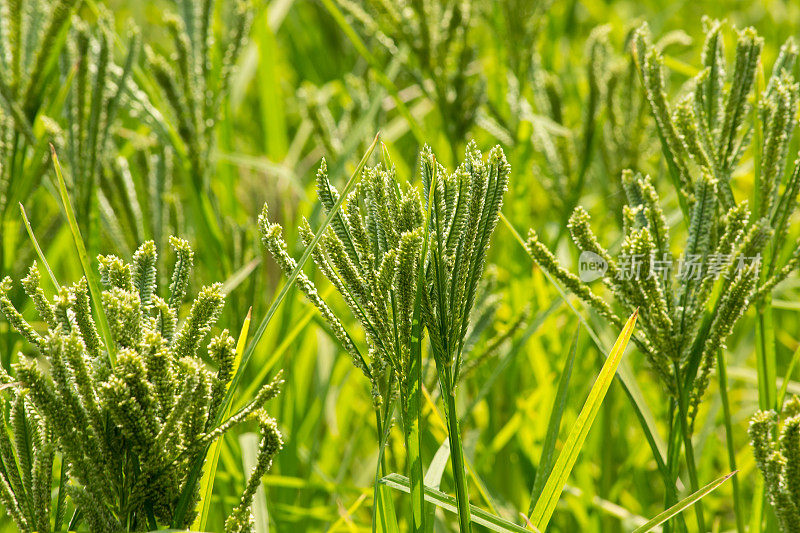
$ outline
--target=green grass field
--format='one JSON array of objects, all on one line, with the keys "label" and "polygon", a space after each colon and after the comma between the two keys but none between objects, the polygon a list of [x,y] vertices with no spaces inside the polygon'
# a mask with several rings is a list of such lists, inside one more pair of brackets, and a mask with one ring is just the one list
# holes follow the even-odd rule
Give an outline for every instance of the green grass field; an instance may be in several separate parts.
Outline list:
[{"label": "green grass field", "polygon": [[[198,364],[216,377],[220,362],[205,352],[210,339],[226,328],[239,346],[224,402],[205,407],[209,423],[195,435],[179,422],[181,468],[201,465],[199,520],[162,519],[148,494],[137,504],[125,499],[146,456],[110,413],[98,424],[124,455],[113,517],[125,531],[180,528],[220,533],[239,502],[258,454],[264,418],[235,426],[199,455],[185,449],[253,400],[282,368],[282,391],[264,406],[283,436],[283,447],[257,485],[252,504],[255,532],[635,531],[773,532],[800,527],[800,440],[784,437],[784,473],[765,482],[747,430],[756,411],[787,407],[781,422],[787,434],[800,390],[799,215],[797,46],[800,4],[787,1],[654,1],[254,0],[236,1],[0,0],[0,276],[14,281],[0,291],[37,333],[78,326],[75,310],[56,296],[51,324],[20,283],[35,260],[48,298],[88,273],[102,359],[119,370],[123,324],[99,291],[114,285],[97,256],[113,254],[130,263],[141,242],[154,241],[157,295],[170,302],[173,264],[172,234],[187,240],[195,254],[185,303],[174,306],[180,330],[203,287],[219,281],[227,297],[209,336],[201,327]],[[0,391],[5,433],[0,440],[0,531],[19,531],[8,502],[33,515],[47,501],[44,519],[26,530],[98,530],[65,488],[86,485],[80,476],[61,476],[66,439],[37,404],[36,385],[16,372],[31,357],[61,395],[58,362],[7,319],[0,319]],[[613,275],[627,255],[655,253],[722,265],[707,285],[677,277],[661,287],[646,275],[618,284]],[[453,187],[503,177],[497,144],[511,170],[494,232],[489,194],[475,225],[456,219],[448,242]],[[381,257],[403,255],[385,281],[350,283],[346,262],[363,278],[382,275]],[[584,278],[582,250],[612,265],[605,280]],[[31,449],[40,446],[52,453],[53,469],[36,475]],[[29,428],[41,422],[41,436],[19,437],[17,405],[26,405]],[[69,362],[63,382],[85,404],[77,369]],[[323,157],[330,185],[353,196],[317,194]],[[760,271],[744,275],[730,265],[742,256],[759,258]],[[281,243],[276,223],[299,272],[275,254]],[[42,479],[21,498],[14,477]],[[363,248],[355,232],[358,213],[367,227]],[[472,230],[487,237],[469,252]],[[306,297],[313,284],[323,306]],[[321,266],[334,264],[334,284]],[[666,521],[647,522],[669,508]],[[181,362],[173,383],[183,383]]]}]

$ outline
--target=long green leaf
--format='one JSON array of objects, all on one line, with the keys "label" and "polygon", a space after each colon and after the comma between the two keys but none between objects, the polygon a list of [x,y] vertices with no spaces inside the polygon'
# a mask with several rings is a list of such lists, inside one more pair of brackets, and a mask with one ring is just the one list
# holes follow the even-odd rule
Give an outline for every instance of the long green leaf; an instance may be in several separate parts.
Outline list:
[{"label": "long green leaf", "polygon": [[[664,458],[666,445],[657,430],[654,417],[643,395],[634,375],[623,360],[618,366],[617,375],[624,390],[629,399],[655,459],[660,472],[665,480],[671,480],[671,475],[667,470]],[[594,343],[602,352],[606,351],[602,342],[589,324],[572,303],[564,290],[559,284],[545,269],[541,271],[549,281],[557,290],[562,298],[586,329]],[[500,218],[521,246],[525,249],[525,242],[519,233],[501,212]],[[673,481],[667,481],[668,485]]]},{"label": "long green leaf", "polygon": [[38,255],[50,277],[57,291],[60,291],[60,286],[48,263],[44,254],[33,231],[24,207],[20,201],[19,206],[26,230]]},{"label": "long green leaf", "polygon": [[541,495],[536,504],[530,521],[540,530],[545,530],[553,513],[571,471],[613,379],[633,331],[638,315],[638,310],[631,315],[608,356],[571,431],[547,481]]},{"label": "long green leaf", "polygon": [[576,353],[579,334],[579,328],[575,334],[568,359],[562,372],[550,417],[538,469],[535,477],[528,511],[528,515],[532,515],[535,504],[540,497],[546,481],[550,474],[559,430],[563,414],[566,407],[567,393]]},{"label": "long green leaf", "polygon": [[[434,456],[426,471],[424,479],[424,485],[438,491],[440,486],[442,477],[449,460],[450,452],[449,443],[449,439],[444,439]],[[434,528],[435,514],[435,506],[428,504],[425,510],[426,520],[425,524],[426,528],[426,533],[432,533]]]},{"label": "long green leaf", "polygon": [[74,211],[71,204],[60,164],[54,146],[50,144],[51,153],[57,177],[59,191],[65,215],[67,219],[84,273],[86,277],[98,320],[97,321],[100,332],[103,338],[112,368],[116,359],[115,345],[102,304],[101,291],[93,271],[89,257],[75,217]]},{"label": "long green leaf", "polygon": [[[200,512],[192,527],[195,530],[204,530],[206,526],[210,509],[215,475],[222,445],[222,439],[218,439],[209,447],[210,461],[208,467],[202,475],[200,489]],[[252,307],[251,307],[243,323],[237,342],[233,369],[234,371],[238,368],[247,338],[248,333],[251,320]],[[229,404],[225,414],[227,416],[232,408]]]},{"label": "long green leaf", "polygon": [[738,471],[734,471],[710,483],[701,489],[693,493],[661,513],[656,516],[645,524],[633,531],[633,533],[645,533],[651,531],[657,526],[665,522],[685,509],[692,505],[717,488],[729,479],[735,475]]},{"label": "long green leaf", "polygon": [[381,425],[380,412],[376,410],[376,416],[379,433],[379,451],[376,469],[373,489],[374,493],[373,498],[374,498],[372,522],[372,533],[379,531],[383,533],[399,533],[399,525],[398,527],[393,501],[389,492],[388,488],[380,484],[381,469],[385,462],[384,457],[389,435],[391,428],[391,420],[394,410],[394,402],[388,406],[385,422]]},{"label": "long green leaf", "polygon": [[[472,521],[493,531],[504,533],[510,532],[519,533],[530,533],[531,529],[526,529],[502,518],[491,514],[473,505],[470,505],[470,513]],[[458,512],[455,498],[439,491],[426,486],[424,489],[426,501],[434,504],[445,510],[455,514]],[[406,493],[410,493],[410,486],[408,478],[397,473],[393,473],[386,476],[379,481],[389,487]],[[535,527],[534,531],[539,531]]]},{"label": "long green leaf", "polygon": [[[245,369],[269,323],[291,287],[294,283],[302,268],[333,218],[338,212],[342,204],[359,179],[362,170],[381,137],[379,132],[362,158],[341,193],[339,198],[330,211],[318,230],[313,240],[308,246],[291,274],[270,307],[244,352],[239,367],[232,380],[217,414],[215,423],[219,425],[225,418],[225,413],[232,403],[234,395]],[[207,446],[197,457],[182,489],[181,495],[173,517],[173,527],[179,527],[183,523],[188,512],[194,485],[200,477],[208,448]]]}]

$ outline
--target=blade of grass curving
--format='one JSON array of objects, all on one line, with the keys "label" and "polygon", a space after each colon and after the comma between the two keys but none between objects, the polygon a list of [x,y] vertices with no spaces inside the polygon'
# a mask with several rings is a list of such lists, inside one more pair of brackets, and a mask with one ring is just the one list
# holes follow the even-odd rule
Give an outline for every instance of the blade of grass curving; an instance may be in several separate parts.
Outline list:
[{"label": "blade of grass curving", "polygon": [[245,264],[235,272],[223,283],[222,292],[227,295],[228,295],[249,277],[249,276],[261,262],[261,258],[258,257]]},{"label": "blade of grass curving", "polygon": [[[265,332],[269,323],[291,287],[315,247],[333,218],[338,212],[345,199],[358,181],[362,170],[377,144],[380,137],[379,131],[346,184],[337,201],[324,220],[313,239],[298,262],[295,268],[271,305],[251,340],[248,344],[242,356],[240,364],[232,380],[215,419],[216,426],[220,424],[225,418],[224,414],[232,403],[237,386],[258,343]],[[200,476],[208,447],[197,455],[197,457],[182,489],[181,495],[173,517],[173,527],[179,527],[185,519],[191,500],[192,488]]]},{"label": "blade of grass curving", "polygon": [[[634,375],[627,365],[625,361],[621,361],[617,370],[617,375],[629,399],[655,459],[660,472],[665,480],[671,479],[664,458],[666,449],[666,445],[657,430],[654,417],[646,402]],[[563,300],[584,326],[595,344],[604,354],[608,351],[586,320],[570,301],[564,290],[552,276],[547,271],[541,270],[548,280],[557,290]],[[521,246],[525,249],[525,242],[517,231],[504,215],[500,212],[500,218]]]},{"label": "blade of grass curving", "polygon": [[539,499],[546,482],[550,474],[561,421],[566,405],[568,386],[570,381],[575,358],[580,330],[579,325],[574,336],[568,359],[565,365],[560,378],[548,425],[538,469],[534,481],[528,513],[529,517],[533,512],[536,503]]},{"label": "blade of grass curving", "polygon": [[75,531],[80,523],[83,517],[81,512],[79,509],[75,509],[67,527],[67,531]]},{"label": "blade of grass curving", "polygon": [[[208,467],[204,472],[201,479],[200,490],[200,500],[199,502],[200,512],[192,527],[193,530],[204,530],[206,526],[210,509],[215,475],[220,454],[223,443],[222,439],[217,439],[209,448],[210,459]],[[239,365],[246,341],[251,321],[252,306],[243,322],[237,342],[233,370],[235,372]],[[231,406],[229,405],[224,416],[228,416]]]},{"label": "blade of grass curving", "polygon": [[568,477],[576,461],[585,440],[613,379],[633,331],[638,315],[638,308],[628,320],[608,356],[570,433],[536,504],[530,520],[541,530],[546,529]]},{"label": "blade of grass curving", "polygon": [[25,227],[30,238],[38,255],[50,277],[57,291],[60,291],[60,286],[49,265],[41,249],[33,231],[25,210],[23,205],[20,201],[19,206]]},{"label": "blade of grass curving", "polygon": [[[472,521],[493,531],[504,533],[512,532],[515,533],[530,533],[531,529],[526,529],[514,523],[497,516],[491,514],[473,505],[470,505],[470,513]],[[454,514],[458,512],[455,498],[444,493],[426,486],[424,489],[426,501],[432,503],[441,508]],[[410,493],[410,484],[408,478],[396,473],[392,473],[381,479],[380,483],[399,491],[406,493]],[[534,527],[533,531],[540,531]]]},{"label": "blade of grass curving", "polygon": [[69,225],[82,267],[87,280],[97,316],[97,324],[104,342],[110,363],[113,369],[116,359],[116,349],[102,304],[101,291],[93,271],[89,257],[75,217],[74,211],[71,204],[60,164],[54,146],[50,144],[51,153],[57,177],[59,191],[63,209]]},{"label": "blade of grass curving", "polygon": [[631,532],[633,533],[645,533],[651,531],[656,527],[662,524],[695,503],[720,486],[726,481],[734,476],[739,471],[734,471],[710,483],[704,487],[688,496],[671,507],[656,516],[645,524]]},{"label": "blade of grass curving", "polygon": [[[290,332],[283,336],[279,345],[273,349],[268,359],[262,364],[256,377],[250,381],[248,385],[240,395],[241,401],[237,404],[236,409],[240,409],[246,405],[249,398],[253,398],[262,385],[266,384],[268,376],[273,367],[288,349],[295,344],[296,340],[318,313],[317,307],[307,303],[307,311],[295,324]],[[328,286],[321,294],[323,300],[330,296],[334,290],[333,286]]]}]

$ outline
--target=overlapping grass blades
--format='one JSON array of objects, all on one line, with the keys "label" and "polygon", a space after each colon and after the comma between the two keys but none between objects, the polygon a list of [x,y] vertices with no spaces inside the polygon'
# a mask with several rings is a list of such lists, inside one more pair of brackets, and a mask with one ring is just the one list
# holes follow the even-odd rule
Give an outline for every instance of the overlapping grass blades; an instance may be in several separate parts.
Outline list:
[{"label": "overlapping grass blades", "polygon": [[573,428],[570,432],[537,501],[531,516],[531,522],[542,531],[546,529],[564,486],[602,403],[615,374],[634,329],[639,313],[635,311],[628,320],[610,352],[592,388]]}]

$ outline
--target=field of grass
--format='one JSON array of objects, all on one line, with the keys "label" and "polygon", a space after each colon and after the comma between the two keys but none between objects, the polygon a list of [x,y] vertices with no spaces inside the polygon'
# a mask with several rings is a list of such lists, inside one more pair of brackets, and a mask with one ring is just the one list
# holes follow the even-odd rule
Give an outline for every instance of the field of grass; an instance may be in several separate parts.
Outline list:
[{"label": "field of grass", "polygon": [[[121,338],[131,327],[110,297],[116,267],[99,254],[133,262],[131,292],[142,294],[137,267],[149,257],[139,244],[153,240],[155,293],[177,312],[179,332],[197,316],[197,328],[169,345],[176,388],[187,372],[209,380],[203,430],[178,422],[174,487],[164,520],[148,492],[137,505],[127,500],[125,479],[149,468],[141,447],[119,426],[111,399],[98,428],[123,457],[112,514],[125,530],[181,528],[221,533],[239,503],[276,423],[284,443],[251,495],[255,532],[635,531],[800,532],[800,509],[800,390],[800,252],[798,99],[800,4],[788,1],[402,0],[173,0],[0,0],[0,276],[14,281],[0,286],[0,404],[0,531],[19,531],[8,503],[18,501],[23,514],[47,502],[44,519],[28,531],[94,527],[74,495],[86,484],[79,465],[62,470],[71,445],[38,402],[41,383],[66,384],[85,407],[80,373],[37,336],[67,339],[80,320],[71,286],[86,274],[98,335],[97,356],[123,375],[132,351],[147,352],[148,335],[163,327],[155,298],[132,349]],[[623,283],[613,277],[627,255],[652,253],[722,265],[707,285],[675,276],[667,285],[643,274]],[[785,407],[781,456],[771,434],[753,451],[752,415]],[[21,284],[34,260],[55,315],[49,321]],[[184,304],[172,268],[185,251],[170,235],[187,240],[194,254]],[[473,226],[467,206],[450,207],[480,182],[489,191]],[[233,358],[230,388],[212,392],[225,358],[206,353],[209,342]],[[198,442],[240,409],[258,412],[215,440]],[[584,278],[585,251],[611,268],[604,280]],[[281,392],[258,410],[254,403],[282,368]],[[181,359],[181,339],[200,338],[195,368]],[[741,273],[730,265],[739,257],[760,261],[757,273]],[[199,506],[187,489],[201,461]],[[383,281],[381,260],[386,254],[400,265]],[[12,304],[35,332],[19,335]],[[485,245],[467,249],[473,232],[486,237]],[[100,403],[109,387],[93,374]],[[38,447],[53,469],[40,474]],[[674,509],[663,523],[647,524],[666,509]],[[355,232],[362,218],[367,230],[362,243]],[[227,296],[217,313],[216,289]],[[40,433],[20,438],[22,425]],[[19,405],[30,419],[19,425]],[[177,388],[168,400],[181,406]]]}]

